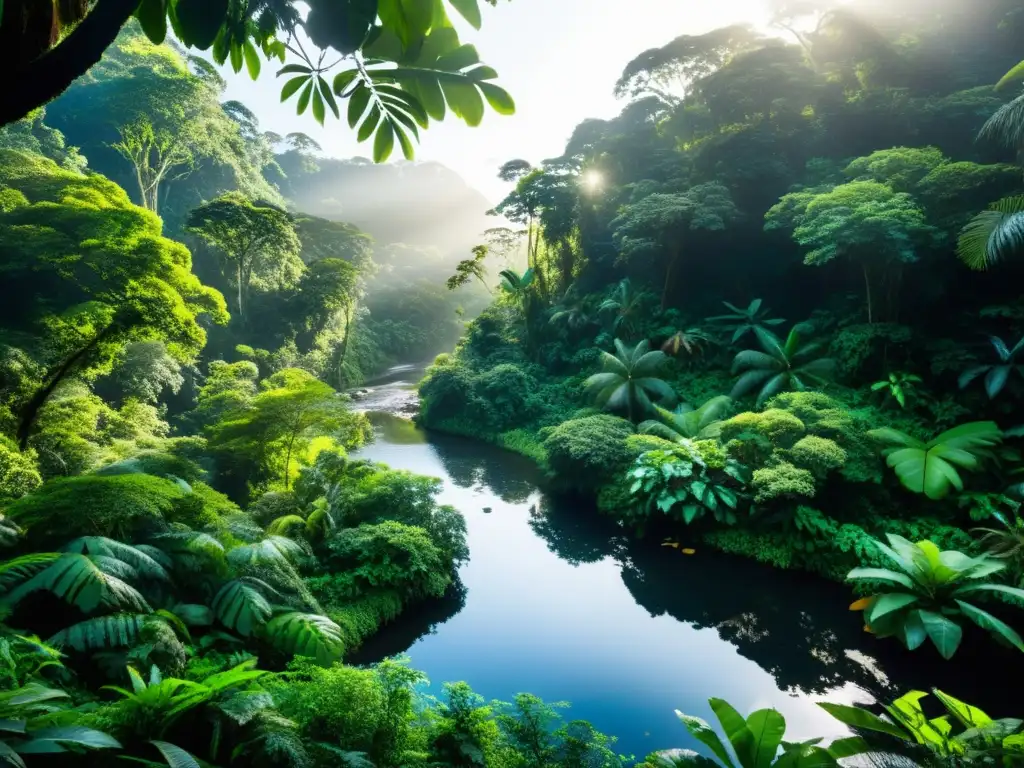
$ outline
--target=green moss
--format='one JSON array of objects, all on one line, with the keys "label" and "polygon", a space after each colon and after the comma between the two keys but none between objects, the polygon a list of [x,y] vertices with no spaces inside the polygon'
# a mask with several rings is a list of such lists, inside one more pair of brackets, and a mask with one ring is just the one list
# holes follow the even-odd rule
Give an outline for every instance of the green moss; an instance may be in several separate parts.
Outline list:
[{"label": "green moss", "polygon": [[675,443],[653,435],[641,434],[632,434],[626,438],[626,446],[630,456],[630,463],[644,453],[655,450],[670,450],[674,447]]},{"label": "green moss", "polygon": [[771,407],[763,412],[744,412],[724,421],[721,428],[721,439],[727,442],[746,433],[754,433],[766,438],[777,447],[789,447],[805,433],[806,426],[796,415],[778,407]]},{"label": "green moss", "polygon": [[754,470],[752,481],[752,487],[755,492],[755,503],[762,504],[778,500],[804,497],[812,497],[817,493],[812,473],[787,462],[780,462],[772,466]]},{"label": "green moss", "polygon": [[724,447],[717,440],[697,440],[693,444],[697,451],[709,470],[721,470],[725,469],[728,459],[728,455]]},{"label": "green moss", "polygon": [[801,468],[809,470],[817,477],[823,477],[831,471],[840,469],[845,465],[847,457],[846,452],[836,443],[832,440],[814,435],[807,435],[799,440],[789,451],[788,455],[793,464]]},{"label": "green moss", "polygon": [[241,514],[241,509],[225,495],[202,482],[196,482],[191,485],[192,491],[176,502],[172,510],[167,516],[168,521],[182,523],[192,528],[219,527],[226,517]]},{"label": "green moss", "polygon": [[38,470],[36,452],[31,449],[21,453],[15,444],[6,437],[0,437],[0,501],[20,498],[39,487],[42,483],[42,478]]}]

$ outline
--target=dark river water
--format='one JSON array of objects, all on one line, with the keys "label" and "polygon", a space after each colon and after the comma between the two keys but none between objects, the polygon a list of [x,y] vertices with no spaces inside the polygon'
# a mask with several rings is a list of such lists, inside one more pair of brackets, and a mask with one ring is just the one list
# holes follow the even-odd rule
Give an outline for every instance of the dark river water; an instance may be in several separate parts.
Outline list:
[{"label": "dark river water", "polygon": [[994,677],[976,672],[999,666],[980,663],[979,655],[1004,655],[984,639],[976,646],[967,641],[953,662],[943,662],[930,647],[910,655],[895,641],[879,641],[863,632],[858,614],[849,611],[850,590],[805,574],[781,571],[707,551],[688,556],[654,542],[633,542],[586,503],[545,494],[541,473],[525,458],[474,441],[423,432],[397,413],[408,412],[415,403],[414,387],[423,368],[403,365],[382,378],[359,403],[377,426],[377,439],[358,455],[444,480],[440,501],[457,507],[466,516],[471,560],[461,571],[462,588],[448,598],[416,608],[373,638],[351,661],[362,664],[404,652],[429,676],[435,694],[443,682],[464,680],[486,699],[510,700],[517,692],[531,692],[549,701],[571,701],[565,718],[590,720],[597,729],[618,737],[618,751],[639,756],[668,747],[700,748],[674,716],[675,708],[713,721],[707,698],[724,697],[742,713],[773,706],[786,717],[788,741],[845,735],[844,728],[813,702],[866,703],[894,698],[912,688],[939,688],[990,709],[994,717],[1014,715],[993,702]]}]

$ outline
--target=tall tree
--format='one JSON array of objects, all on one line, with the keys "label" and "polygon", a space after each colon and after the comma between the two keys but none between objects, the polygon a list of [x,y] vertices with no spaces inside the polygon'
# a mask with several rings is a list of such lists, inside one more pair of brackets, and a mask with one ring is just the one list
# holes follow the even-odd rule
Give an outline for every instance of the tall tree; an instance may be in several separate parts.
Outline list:
[{"label": "tall tree", "polygon": [[832,188],[791,193],[766,214],[766,230],[794,227],[793,239],[806,249],[805,264],[819,266],[841,259],[849,259],[859,268],[863,276],[868,321],[891,319],[897,307],[896,299],[903,266],[918,261],[918,250],[936,236],[936,229],[927,223],[924,212],[909,194],[896,192],[887,185],[872,181],[858,181]]},{"label": "tall tree", "polygon": [[675,193],[654,193],[624,207],[619,215],[611,224],[622,258],[628,260],[649,256],[660,259],[664,265],[664,274],[661,307],[666,307],[678,264],[688,232],[699,230],[721,230],[739,214],[727,188],[716,182],[694,186],[685,192]]},{"label": "tall tree", "polygon": [[201,284],[191,271],[191,257],[185,246],[162,237],[159,217],[132,204],[124,190],[102,177],[62,169],[48,159],[11,150],[0,150],[0,187],[9,186],[20,198],[0,207],[0,250],[4,251],[3,280],[10,297],[0,312],[0,324],[38,336],[36,346],[46,369],[39,384],[19,408],[18,439],[25,446],[39,411],[60,384],[73,376],[88,380],[108,371],[124,344],[136,341],[164,341],[169,354],[180,362],[192,362],[206,342],[206,333],[197,318],[205,313],[221,324],[228,319],[222,295]]},{"label": "tall tree", "polygon": [[236,292],[236,305],[241,321],[245,321],[250,291],[254,281],[269,287],[294,284],[303,268],[299,255],[301,245],[291,216],[280,208],[263,202],[250,200],[240,193],[228,193],[192,211],[187,222],[187,229],[218,250],[223,258],[225,275],[234,285]]}]

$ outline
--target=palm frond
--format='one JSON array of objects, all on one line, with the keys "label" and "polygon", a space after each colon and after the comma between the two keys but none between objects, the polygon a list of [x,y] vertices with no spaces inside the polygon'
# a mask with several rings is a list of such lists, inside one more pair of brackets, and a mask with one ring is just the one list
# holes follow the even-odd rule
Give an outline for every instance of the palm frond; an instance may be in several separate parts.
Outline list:
[{"label": "palm frond", "polygon": [[957,251],[959,258],[971,269],[982,271],[1001,261],[1005,260],[1024,250],[1024,195],[1004,199],[992,205],[990,209],[979,214],[965,226],[959,237]]},{"label": "palm frond", "polygon": [[51,565],[60,557],[60,553],[34,553],[12,559],[0,565],[0,587],[5,589],[30,578]]},{"label": "palm frond", "polygon": [[999,108],[982,127],[978,135],[979,140],[993,140],[1013,149],[1018,149],[1024,146],[1024,94]]}]

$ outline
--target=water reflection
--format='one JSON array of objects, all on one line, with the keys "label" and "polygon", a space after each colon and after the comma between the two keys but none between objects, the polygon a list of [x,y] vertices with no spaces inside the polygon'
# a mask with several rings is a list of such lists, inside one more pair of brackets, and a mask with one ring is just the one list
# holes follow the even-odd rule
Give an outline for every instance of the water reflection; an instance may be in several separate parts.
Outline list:
[{"label": "water reflection", "polygon": [[[521,690],[574,704],[569,717],[588,719],[599,729],[619,736],[622,751],[639,754],[671,746],[700,748],[685,735],[672,713],[674,708],[710,717],[706,701],[712,695],[728,699],[742,712],[771,705],[787,716],[790,739],[841,736],[844,729],[813,703],[821,698],[852,704],[937,685],[998,715],[1013,714],[1011,703],[994,702],[990,682],[967,674],[967,663],[946,663],[926,651],[909,655],[897,643],[880,641],[862,632],[857,616],[848,612],[849,592],[844,586],[703,551],[689,557],[655,543],[632,540],[582,499],[544,494],[541,475],[528,460],[466,439],[422,434],[409,425],[381,418],[379,440],[362,451],[364,456],[444,480],[441,500],[466,514],[471,560],[460,573],[465,587],[459,596],[408,613],[365,647],[357,660],[368,662],[406,649],[433,681],[467,680],[486,698],[509,699]],[[965,642],[963,661],[979,651],[997,659],[1001,650]]]}]

